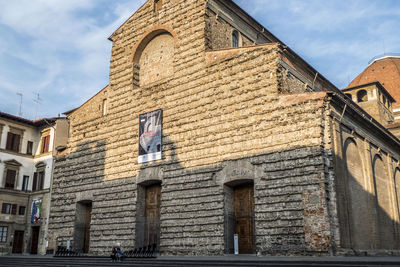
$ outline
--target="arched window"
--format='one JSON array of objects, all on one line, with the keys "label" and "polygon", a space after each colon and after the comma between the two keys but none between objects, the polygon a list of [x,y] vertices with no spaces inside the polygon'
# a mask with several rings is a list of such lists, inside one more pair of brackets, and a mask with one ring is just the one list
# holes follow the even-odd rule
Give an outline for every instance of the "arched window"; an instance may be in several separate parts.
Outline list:
[{"label": "arched window", "polygon": [[232,47],[239,47],[239,34],[237,30],[234,30],[232,33]]},{"label": "arched window", "polygon": [[154,3],[154,10],[155,12],[159,12],[162,8],[163,4],[162,0],[155,0]]},{"label": "arched window", "polygon": [[[371,215],[367,205],[369,196],[365,182],[361,157],[355,140],[349,138],[345,141],[344,152],[346,168],[346,174],[345,182],[340,190],[345,197],[340,199],[342,207],[347,207],[348,213],[344,216],[348,216],[346,224],[344,219],[341,223],[344,227],[350,227],[348,232],[343,230],[342,237],[343,247],[350,247],[354,249],[369,249],[372,243],[371,236],[364,234],[371,229]],[[348,237],[346,233],[351,234]]]},{"label": "arched window", "polygon": [[174,39],[171,34],[167,33],[163,33],[154,37],[146,46],[143,50],[140,56],[139,63],[139,80],[140,86],[147,85],[164,79],[172,76],[174,72],[173,64],[174,52]]},{"label": "arched window", "polygon": [[368,100],[367,91],[365,90],[361,90],[357,92],[357,101],[360,102],[367,102]]},{"label": "arched window", "polygon": [[395,188],[395,194],[396,202],[399,216],[400,214],[400,169],[398,168],[397,167],[395,173],[394,177],[395,181],[394,180]]},{"label": "arched window", "polygon": [[380,155],[376,155],[373,162],[373,167],[374,181],[376,193],[377,202],[378,206],[377,208],[379,236],[381,241],[381,249],[394,249],[395,239],[394,218],[392,208],[393,204],[391,198],[391,187],[384,160]]}]

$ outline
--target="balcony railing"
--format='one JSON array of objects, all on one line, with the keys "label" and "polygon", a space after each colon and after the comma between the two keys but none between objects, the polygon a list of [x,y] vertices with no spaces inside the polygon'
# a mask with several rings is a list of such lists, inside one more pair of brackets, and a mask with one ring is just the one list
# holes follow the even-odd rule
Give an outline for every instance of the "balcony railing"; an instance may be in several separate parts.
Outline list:
[{"label": "balcony railing", "polygon": [[400,59],[400,53],[396,53],[390,52],[388,53],[387,53],[379,55],[376,56],[369,61],[368,64],[372,64],[373,62],[386,57],[399,57]]}]

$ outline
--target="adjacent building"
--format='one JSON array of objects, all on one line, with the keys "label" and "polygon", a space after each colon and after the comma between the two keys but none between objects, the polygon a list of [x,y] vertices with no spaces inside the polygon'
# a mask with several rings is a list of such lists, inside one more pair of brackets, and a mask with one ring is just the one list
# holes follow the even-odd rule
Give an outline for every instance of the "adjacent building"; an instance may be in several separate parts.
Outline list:
[{"label": "adjacent building", "polygon": [[[371,83],[366,93],[346,92],[347,96],[334,86],[288,47],[234,3],[227,0],[149,0],[108,38],[113,42],[109,85],[80,107],[65,114],[70,124],[67,146],[55,161],[48,235],[50,249],[62,245],[92,255],[108,255],[117,242],[125,250],[156,243],[162,255],[214,255],[233,254],[236,248],[242,254],[273,255],[344,255],[385,253],[397,254],[400,247],[400,141],[381,124],[391,123],[394,99],[382,84]],[[365,95],[379,102],[373,117],[350,98],[364,102]]]},{"label": "adjacent building", "polygon": [[350,97],[371,115],[390,130],[395,135],[400,139],[400,54],[392,53],[388,53],[374,58],[369,63],[366,69],[355,78],[344,91]]},{"label": "adjacent building", "polygon": [[50,193],[55,147],[65,145],[67,136],[65,132],[68,128],[65,120],[53,118],[43,119],[33,121],[0,112],[0,203],[1,207],[0,222],[0,253],[19,253],[44,254],[46,250],[46,240],[50,200]]}]

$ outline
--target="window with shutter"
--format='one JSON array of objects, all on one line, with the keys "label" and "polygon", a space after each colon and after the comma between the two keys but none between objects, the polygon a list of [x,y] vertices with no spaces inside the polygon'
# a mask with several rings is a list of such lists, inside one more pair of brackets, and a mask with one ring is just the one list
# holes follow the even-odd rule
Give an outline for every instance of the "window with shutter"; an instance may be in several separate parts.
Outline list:
[{"label": "window with shutter", "polygon": [[7,137],[6,149],[8,150],[12,150],[12,142],[13,134],[10,132],[8,132]]},{"label": "window with shutter", "polygon": [[45,135],[47,136],[43,136],[41,140],[41,153],[45,153],[49,151],[49,147],[50,135]]},{"label": "window with shutter", "polygon": [[25,215],[25,208],[26,210],[25,206],[20,206],[19,209],[19,213],[17,214],[21,215]]},{"label": "window with shutter", "polygon": [[13,149],[11,149],[15,152],[19,152],[20,139],[20,135],[14,134],[13,145]]},{"label": "window with shutter", "polygon": [[9,150],[16,152],[19,152],[20,141],[20,137],[22,137],[18,134],[12,133],[13,132],[8,132],[7,137],[6,149]]},{"label": "window with shutter", "polygon": [[33,153],[33,142],[29,141],[27,143],[27,153],[28,155],[32,155]]},{"label": "window with shutter", "polygon": [[23,182],[22,189],[23,191],[27,191],[28,189],[29,180],[29,176],[23,176]]},{"label": "window with shutter", "polygon": [[3,203],[2,206],[2,214],[6,214],[6,211],[7,203]]},{"label": "window with shutter", "polygon": [[35,172],[34,175],[32,187],[32,191],[36,191],[36,190],[37,186],[36,188],[37,180],[37,174],[39,173]]},{"label": "window with shutter", "polygon": [[17,208],[17,204],[12,204],[11,213],[12,215],[16,215]]},{"label": "window with shutter", "polygon": [[16,172],[15,170],[7,170],[6,177],[6,179],[5,188],[10,189],[14,189],[15,184]]},{"label": "window with shutter", "polygon": [[38,187],[37,185],[38,190],[42,190],[43,189],[44,181],[44,171],[40,172],[38,174]]}]

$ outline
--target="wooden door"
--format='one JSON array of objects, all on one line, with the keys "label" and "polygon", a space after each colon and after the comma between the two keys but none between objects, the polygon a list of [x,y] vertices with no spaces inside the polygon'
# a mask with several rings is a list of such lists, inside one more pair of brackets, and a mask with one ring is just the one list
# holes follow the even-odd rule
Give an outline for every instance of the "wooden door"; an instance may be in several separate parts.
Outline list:
[{"label": "wooden door", "polygon": [[253,222],[254,200],[254,195],[253,184],[246,185],[240,186],[234,188],[234,196],[235,218],[235,231],[238,235],[239,251],[240,254],[250,254],[254,253],[254,229]]},{"label": "wooden door", "polygon": [[90,234],[91,215],[92,209],[92,204],[90,203],[91,204],[87,204],[85,212],[85,225],[84,236],[83,249],[83,253],[87,253],[89,252]]},{"label": "wooden door", "polygon": [[31,254],[37,254],[38,252],[38,247],[39,235],[40,227],[32,227],[32,235],[31,250]]},{"label": "wooden door", "polygon": [[145,233],[145,245],[153,244],[155,243],[158,247],[159,243],[160,225],[159,221],[160,217],[161,195],[161,184],[156,184],[158,185],[153,185],[146,188],[146,203],[145,214],[146,218]]},{"label": "wooden door", "polygon": [[14,237],[13,244],[12,253],[22,253],[23,242],[24,232],[25,231],[20,231],[16,230],[14,233]]}]

